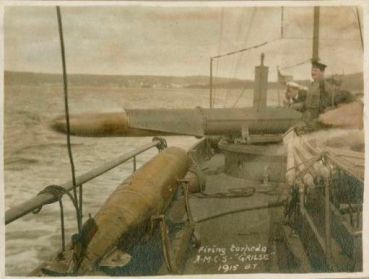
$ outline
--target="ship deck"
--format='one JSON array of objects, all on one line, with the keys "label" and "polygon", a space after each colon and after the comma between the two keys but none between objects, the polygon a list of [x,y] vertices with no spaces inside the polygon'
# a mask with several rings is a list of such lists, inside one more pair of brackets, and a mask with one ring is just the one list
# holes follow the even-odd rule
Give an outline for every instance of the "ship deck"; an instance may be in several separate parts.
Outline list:
[{"label": "ship deck", "polygon": [[[207,160],[198,162],[200,168],[206,176],[206,186],[203,193],[189,194],[189,205],[195,225],[195,231],[200,240],[200,246],[196,247],[189,242],[186,248],[186,253],[177,269],[179,274],[222,274],[280,272],[288,270],[281,270],[278,254],[282,249],[284,254],[285,247],[281,247],[276,240],[280,237],[277,228],[282,221],[283,207],[278,207],[258,209],[253,208],[263,207],[278,202],[285,187],[285,183],[271,183],[265,185],[259,181],[254,181],[233,177],[224,173],[224,154],[218,153]],[[149,241],[144,241],[136,245],[134,249],[127,252],[132,256],[132,260],[127,266],[117,269],[103,270],[110,275],[162,275],[171,274],[167,267],[163,253],[162,242],[159,229],[154,235]],[[184,196],[178,188],[178,195],[167,212],[166,217],[169,232],[172,260],[174,261],[176,234],[183,228],[183,224],[186,220]],[[245,189],[249,191],[251,187],[256,190],[248,197],[209,197],[215,194],[228,194],[235,190]],[[211,218],[232,211],[242,211]],[[147,264],[143,267],[142,262]],[[242,209],[252,209],[246,211]]]},{"label": "ship deck", "polygon": [[[282,272],[279,268],[278,250],[285,249],[276,246],[277,230],[277,225],[281,223],[283,214],[283,207],[264,208],[269,204],[277,203],[285,186],[283,183],[270,183],[266,185],[259,181],[248,180],[227,175],[224,171],[224,154],[216,153],[209,159],[200,162],[199,166],[206,178],[205,190],[201,193],[194,193],[189,195],[189,202],[192,215],[195,225],[195,231],[199,238],[201,243],[199,247],[195,247],[189,242],[186,248],[186,253],[178,267],[179,274],[220,274]],[[158,275],[171,274],[166,265],[163,253],[163,247],[159,225],[148,240],[143,239],[126,252],[131,256],[131,261],[125,267],[107,268],[100,267],[89,275],[135,276]],[[178,187],[178,194],[166,214],[166,222],[168,226],[172,252],[175,250],[175,235],[182,229],[186,219],[184,197]],[[240,188],[252,194],[245,197],[210,197],[214,194],[220,194],[239,193]],[[226,214],[229,211],[242,211]],[[227,215],[211,218],[216,215]],[[249,192],[252,187],[255,191]],[[246,211],[242,209],[252,209]],[[261,209],[257,207],[265,207]]]},{"label": "ship deck", "polygon": [[184,270],[184,274],[242,273],[259,272],[278,272],[277,255],[277,248],[273,240],[276,236],[276,223],[281,223],[282,211],[281,207],[249,210],[222,216],[204,221],[201,221],[211,216],[220,215],[225,212],[236,211],[248,208],[255,208],[274,203],[279,200],[283,184],[271,183],[264,185],[259,181],[252,181],[230,176],[223,172],[224,166],[224,154],[217,154],[209,160],[202,163],[201,167],[207,176],[205,193],[209,195],[220,193],[232,193],[232,190],[237,190],[254,188],[255,192],[251,196],[241,197],[221,197],[217,198],[194,194],[190,199],[190,205],[193,217],[197,221],[195,229],[200,237],[201,245],[198,249],[191,249],[190,258],[186,263]]},{"label": "ship deck", "polygon": [[[274,167],[271,163],[280,163],[281,157],[279,153],[263,149],[251,150],[258,155],[251,153],[220,153],[211,142],[204,140],[189,150],[189,154],[193,161],[191,169],[196,168],[206,179],[205,187],[200,191],[189,193],[188,204],[193,222],[189,222],[186,212],[185,196],[179,186],[170,207],[165,211],[165,229],[158,225],[147,229],[146,234],[130,248],[118,247],[131,256],[130,261],[122,266],[106,267],[98,266],[90,275],[135,276],[177,274],[231,274],[254,273],[294,273],[309,272],[325,269],[318,264],[313,266],[308,256],[313,255],[320,251],[314,238],[324,235],[321,210],[323,211],[319,203],[314,203],[306,212],[311,213],[316,230],[313,237],[307,223],[301,234],[305,241],[303,246],[298,229],[293,223],[287,223],[284,210],[284,201],[290,189],[284,181],[285,165],[280,176],[276,175],[280,173],[279,169],[269,170]],[[331,243],[334,251],[333,260],[348,271],[347,263],[357,262],[342,257],[335,242],[332,238]],[[352,236],[343,230],[344,239],[351,237],[354,247],[342,247],[355,253],[356,234]],[[186,229],[192,225],[199,242],[191,241]],[[231,152],[238,151],[237,146],[233,144]],[[363,156],[349,153],[350,157],[357,156],[363,160]],[[302,220],[301,215],[296,214],[295,218]],[[315,215],[309,209],[315,209]],[[333,227],[338,222],[333,220]],[[264,168],[265,164],[272,167]],[[174,266],[176,270],[169,270]],[[273,146],[276,151],[278,146]],[[360,166],[364,164],[360,160]],[[245,147],[241,146],[243,152]]]},{"label": "ship deck", "polygon": [[[280,225],[283,221],[283,206],[266,207],[278,203],[285,188],[285,183],[275,183],[269,182],[266,186],[263,182],[243,179],[227,175],[224,171],[224,155],[219,153],[200,163],[200,167],[206,176],[206,186],[203,193],[190,194],[189,202],[191,211],[195,224],[195,231],[201,243],[198,247],[190,247],[184,260],[184,264],[178,267],[181,274],[220,274],[276,272],[291,271],[291,266],[286,270],[281,270],[281,263],[278,254],[287,248],[281,246]],[[168,218],[171,222],[176,223],[176,215],[183,216],[180,212],[184,212],[183,196],[173,203],[173,207],[169,211]],[[159,274],[169,274],[165,264],[159,269]],[[237,197],[229,197],[229,193],[242,193]],[[179,216],[180,222],[185,220]],[[177,209],[182,206],[182,210]]]}]

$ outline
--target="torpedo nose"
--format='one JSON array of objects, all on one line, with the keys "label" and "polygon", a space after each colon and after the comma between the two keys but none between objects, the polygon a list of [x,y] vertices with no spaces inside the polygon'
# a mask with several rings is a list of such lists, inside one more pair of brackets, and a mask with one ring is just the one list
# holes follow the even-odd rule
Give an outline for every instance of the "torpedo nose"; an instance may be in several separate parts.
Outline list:
[{"label": "torpedo nose", "polygon": [[[91,113],[85,114],[79,114],[71,115],[69,119],[70,129],[70,134],[72,135],[92,137],[105,136],[117,136],[126,135],[128,128],[128,119],[125,113]],[[61,116],[54,119],[50,124],[50,128],[57,132],[66,133],[67,131],[66,118]]]},{"label": "torpedo nose", "polygon": [[49,123],[49,127],[53,130],[57,132],[64,133],[66,132],[66,121],[64,117],[60,116],[54,119]]}]

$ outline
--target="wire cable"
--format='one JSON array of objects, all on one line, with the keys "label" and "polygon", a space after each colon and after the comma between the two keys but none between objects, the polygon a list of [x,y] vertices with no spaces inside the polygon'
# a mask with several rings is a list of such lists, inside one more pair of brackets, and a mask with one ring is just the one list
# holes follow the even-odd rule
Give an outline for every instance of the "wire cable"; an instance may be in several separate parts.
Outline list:
[{"label": "wire cable", "polygon": [[359,28],[361,42],[362,50],[364,50],[364,45],[362,31],[361,23],[360,18],[358,7],[356,7],[356,15]]},{"label": "wire cable", "polygon": [[[254,8],[252,12],[250,22],[246,31],[245,38],[243,41],[247,44],[253,23],[257,10],[257,8]],[[235,57],[234,70],[233,74],[231,77],[235,78],[242,59],[242,55],[244,54],[241,54],[240,57]],[[241,48],[241,50],[233,52],[228,53],[223,56],[225,56],[232,55],[237,53],[241,53],[245,51],[246,51],[246,49],[242,50]],[[229,95],[231,91],[231,88],[229,88],[226,93],[224,104],[224,108],[226,105],[226,103]]]},{"label": "wire cable", "polygon": [[[69,108],[68,97],[68,85],[66,68],[65,53],[64,41],[63,34],[62,20],[60,8],[58,5],[56,8],[57,13],[58,25],[59,34],[60,38],[61,52],[62,63],[63,73],[64,101],[65,113],[67,133],[67,144],[69,159],[71,167],[72,180],[73,184],[73,192],[74,198],[76,202],[76,213],[78,228],[78,234],[81,230],[81,214],[78,203],[77,190],[76,180],[75,175],[75,169],[71,147],[70,132]],[[81,192],[81,187],[80,190]]]},{"label": "wire cable", "polygon": [[200,223],[215,219],[229,215],[230,215],[247,211],[259,210],[277,207],[281,207],[285,205],[285,203],[283,202],[272,202],[274,203],[270,203],[258,206],[248,207],[233,210],[224,212],[210,216],[195,220],[194,219],[195,223]]}]

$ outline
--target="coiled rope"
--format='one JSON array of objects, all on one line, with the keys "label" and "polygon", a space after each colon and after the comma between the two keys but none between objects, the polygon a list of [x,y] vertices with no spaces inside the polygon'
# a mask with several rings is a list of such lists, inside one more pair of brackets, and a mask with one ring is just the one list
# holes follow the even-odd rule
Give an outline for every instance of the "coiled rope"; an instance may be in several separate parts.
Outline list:
[{"label": "coiled rope", "polygon": [[230,189],[229,188],[227,192],[220,192],[211,194],[203,192],[193,195],[194,197],[199,198],[220,198],[218,199],[227,198],[232,198],[249,197],[253,195],[256,191],[256,187],[241,187],[239,188],[234,188]]}]

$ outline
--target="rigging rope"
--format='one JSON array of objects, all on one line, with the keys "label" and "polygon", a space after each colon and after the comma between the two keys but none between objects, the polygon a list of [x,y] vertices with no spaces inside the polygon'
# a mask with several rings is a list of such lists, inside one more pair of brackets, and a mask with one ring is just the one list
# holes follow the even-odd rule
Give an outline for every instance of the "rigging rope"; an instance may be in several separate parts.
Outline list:
[{"label": "rigging rope", "polygon": [[[220,34],[218,44],[218,52],[219,54],[222,48],[222,40],[223,34],[224,16],[224,8],[221,8],[221,15],[220,30]],[[216,65],[215,76],[218,76],[219,68],[219,59],[216,60]],[[218,87],[214,86],[213,89],[213,102],[215,105],[216,95],[216,88]],[[215,85],[215,83],[213,84]]]},{"label": "rigging rope", "polygon": [[[275,38],[275,39],[258,44],[250,47],[235,51],[220,55],[213,57],[214,58],[220,58],[246,51],[253,49],[259,48],[276,41],[281,40],[281,38]],[[311,62],[311,59],[306,59],[304,60],[299,62],[295,64],[289,65],[279,68],[279,70],[284,70],[292,68],[306,64]],[[232,106],[233,109],[238,103],[241,98],[246,91],[248,85],[245,85],[235,101]]]},{"label": "rigging rope", "polygon": [[253,49],[261,47],[269,43],[274,41],[279,40],[279,39],[280,38],[269,41],[266,41],[262,43],[258,44],[245,48],[235,51],[234,51],[224,54],[219,55],[212,57],[213,59],[220,58],[243,52]]},{"label": "rigging rope", "polygon": [[68,85],[66,69],[65,52],[63,33],[61,13],[59,5],[56,8],[57,13],[58,25],[59,34],[60,38],[61,52],[62,63],[63,73],[64,97],[65,116],[66,120],[67,136],[67,143],[69,159],[71,167],[72,180],[73,184],[73,191],[74,199],[76,202],[76,213],[78,228],[78,233],[80,233],[81,229],[82,216],[81,212],[82,194],[82,185],[80,185],[80,190],[79,194],[81,199],[79,200],[80,204],[78,206],[77,187],[75,175],[75,169],[72,152],[71,148],[70,133],[69,109],[68,100]]},{"label": "rigging rope", "polygon": [[[246,38],[242,41],[246,44],[247,44],[251,30],[252,24],[254,20],[256,12],[257,12],[257,8],[254,8],[252,12],[251,17],[250,23],[248,26],[248,28],[244,37]],[[242,58],[242,53],[241,56],[239,58],[235,57],[235,64],[233,76],[230,76],[234,78],[235,78]],[[228,100],[228,95],[231,91],[231,88],[227,88],[229,89],[227,90],[224,102],[224,107],[226,106],[227,98]],[[231,52],[224,55],[223,56],[233,55],[233,54],[237,53],[241,53],[247,50],[238,50],[240,51]]]},{"label": "rigging rope", "polygon": [[284,70],[299,66],[303,65],[307,63],[310,63],[311,61],[311,59],[307,59],[305,60],[304,60],[295,64],[289,65],[279,68],[279,70]]},{"label": "rigging rope", "polygon": [[[345,39],[346,38],[320,38],[320,41],[350,41],[348,42],[355,41],[349,38]],[[311,40],[314,38],[310,37],[285,37],[282,39],[289,40]]]},{"label": "rigging rope", "polygon": [[[275,39],[270,41],[266,41],[260,44],[242,49],[222,54],[217,55],[210,58],[217,60],[217,68],[218,66],[218,59],[240,53],[242,53],[249,50],[267,45],[267,44],[277,40],[310,40],[313,38],[303,37],[285,37],[283,21],[284,21],[284,10],[281,6],[281,23],[280,38]],[[311,63],[309,58],[298,63],[281,67],[280,70],[284,70],[292,68],[303,65],[307,63]],[[362,32],[360,18],[358,8],[356,8],[356,13],[357,21],[359,26],[360,36],[362,48],[364,47],[363,44]],[[240,93],[237,98],[232,107],[235,107],[245,92],[248,86],[245,86]],[[339,38],[322,38],[322,40],[331,41],[352,41],[351,39]],[[239,57],[235,66],[235,70],[234,77],[236,73],[242,57],[243,56]],[[225,98],[224,103],[224,107],[226,106],[226,102],[228,97],[228,95],[231,90],[232,89],[228,88]],[[247,32],[246,41],[248,37],[250,29],[252,24],[250,22],[249,27]],[[253,20],[256,10],[254,10],[251,21]],[[355,8],[353,8],[354,14],[355,12]],[[349,25],[347,26],[352,26],[352,23]],[[218,68],[217,71],[218,73]]]},{"label": "rigging rope", "polygon": [[235,106],[236,106],[243,95],[247,88],[247,85],[245,85],[242,90],[241,92],[232,106],[233,109]]},{"label": "rigging rope", "polygon": [[[305,63],[310,63],[311,60],[309,59],[307,59],[305,60],[295,64],[286,66],[279,69],[280,70],[284,70],[288,69],[302,65],[307,64]],[[236,106],[243,95],[245,93],[248,86],[249,85],[245,85],[242,90],[241,92],[232,106],[233,109]],[[271,43],[271,42],[279,40],[280,39],[275,39],[266,43]],[[279,70],[274,70],[277,71]],[[273,71],[272,69],[271,71]]]},{"label": "rigging rope", "polygon": [[[236,99],[232,106],[233,109],[238,103],[241,98],[245,92],[248,86],[247,83],[243,88],[241,92],[237,98]],[[268,44],[273,42],[276,41],[280,40],[280,38],[277,38],[270,41],[267,41],[254,47],[255,48],[261,47]]]},{"label": "rigging rope", "polygon": [[358,7],[356,7],[356,15],[359,28],[360,33],[360,37],[361,41],[362,50],[364,50],[364,46],[363,39],[362,30],[360,18]]},{"label": "rigging rope", "polygon": [[281,10],[281,39],[283,39],[284,35],[284,29],[283,25],[284,17],[284,9],[282,5]]}]

